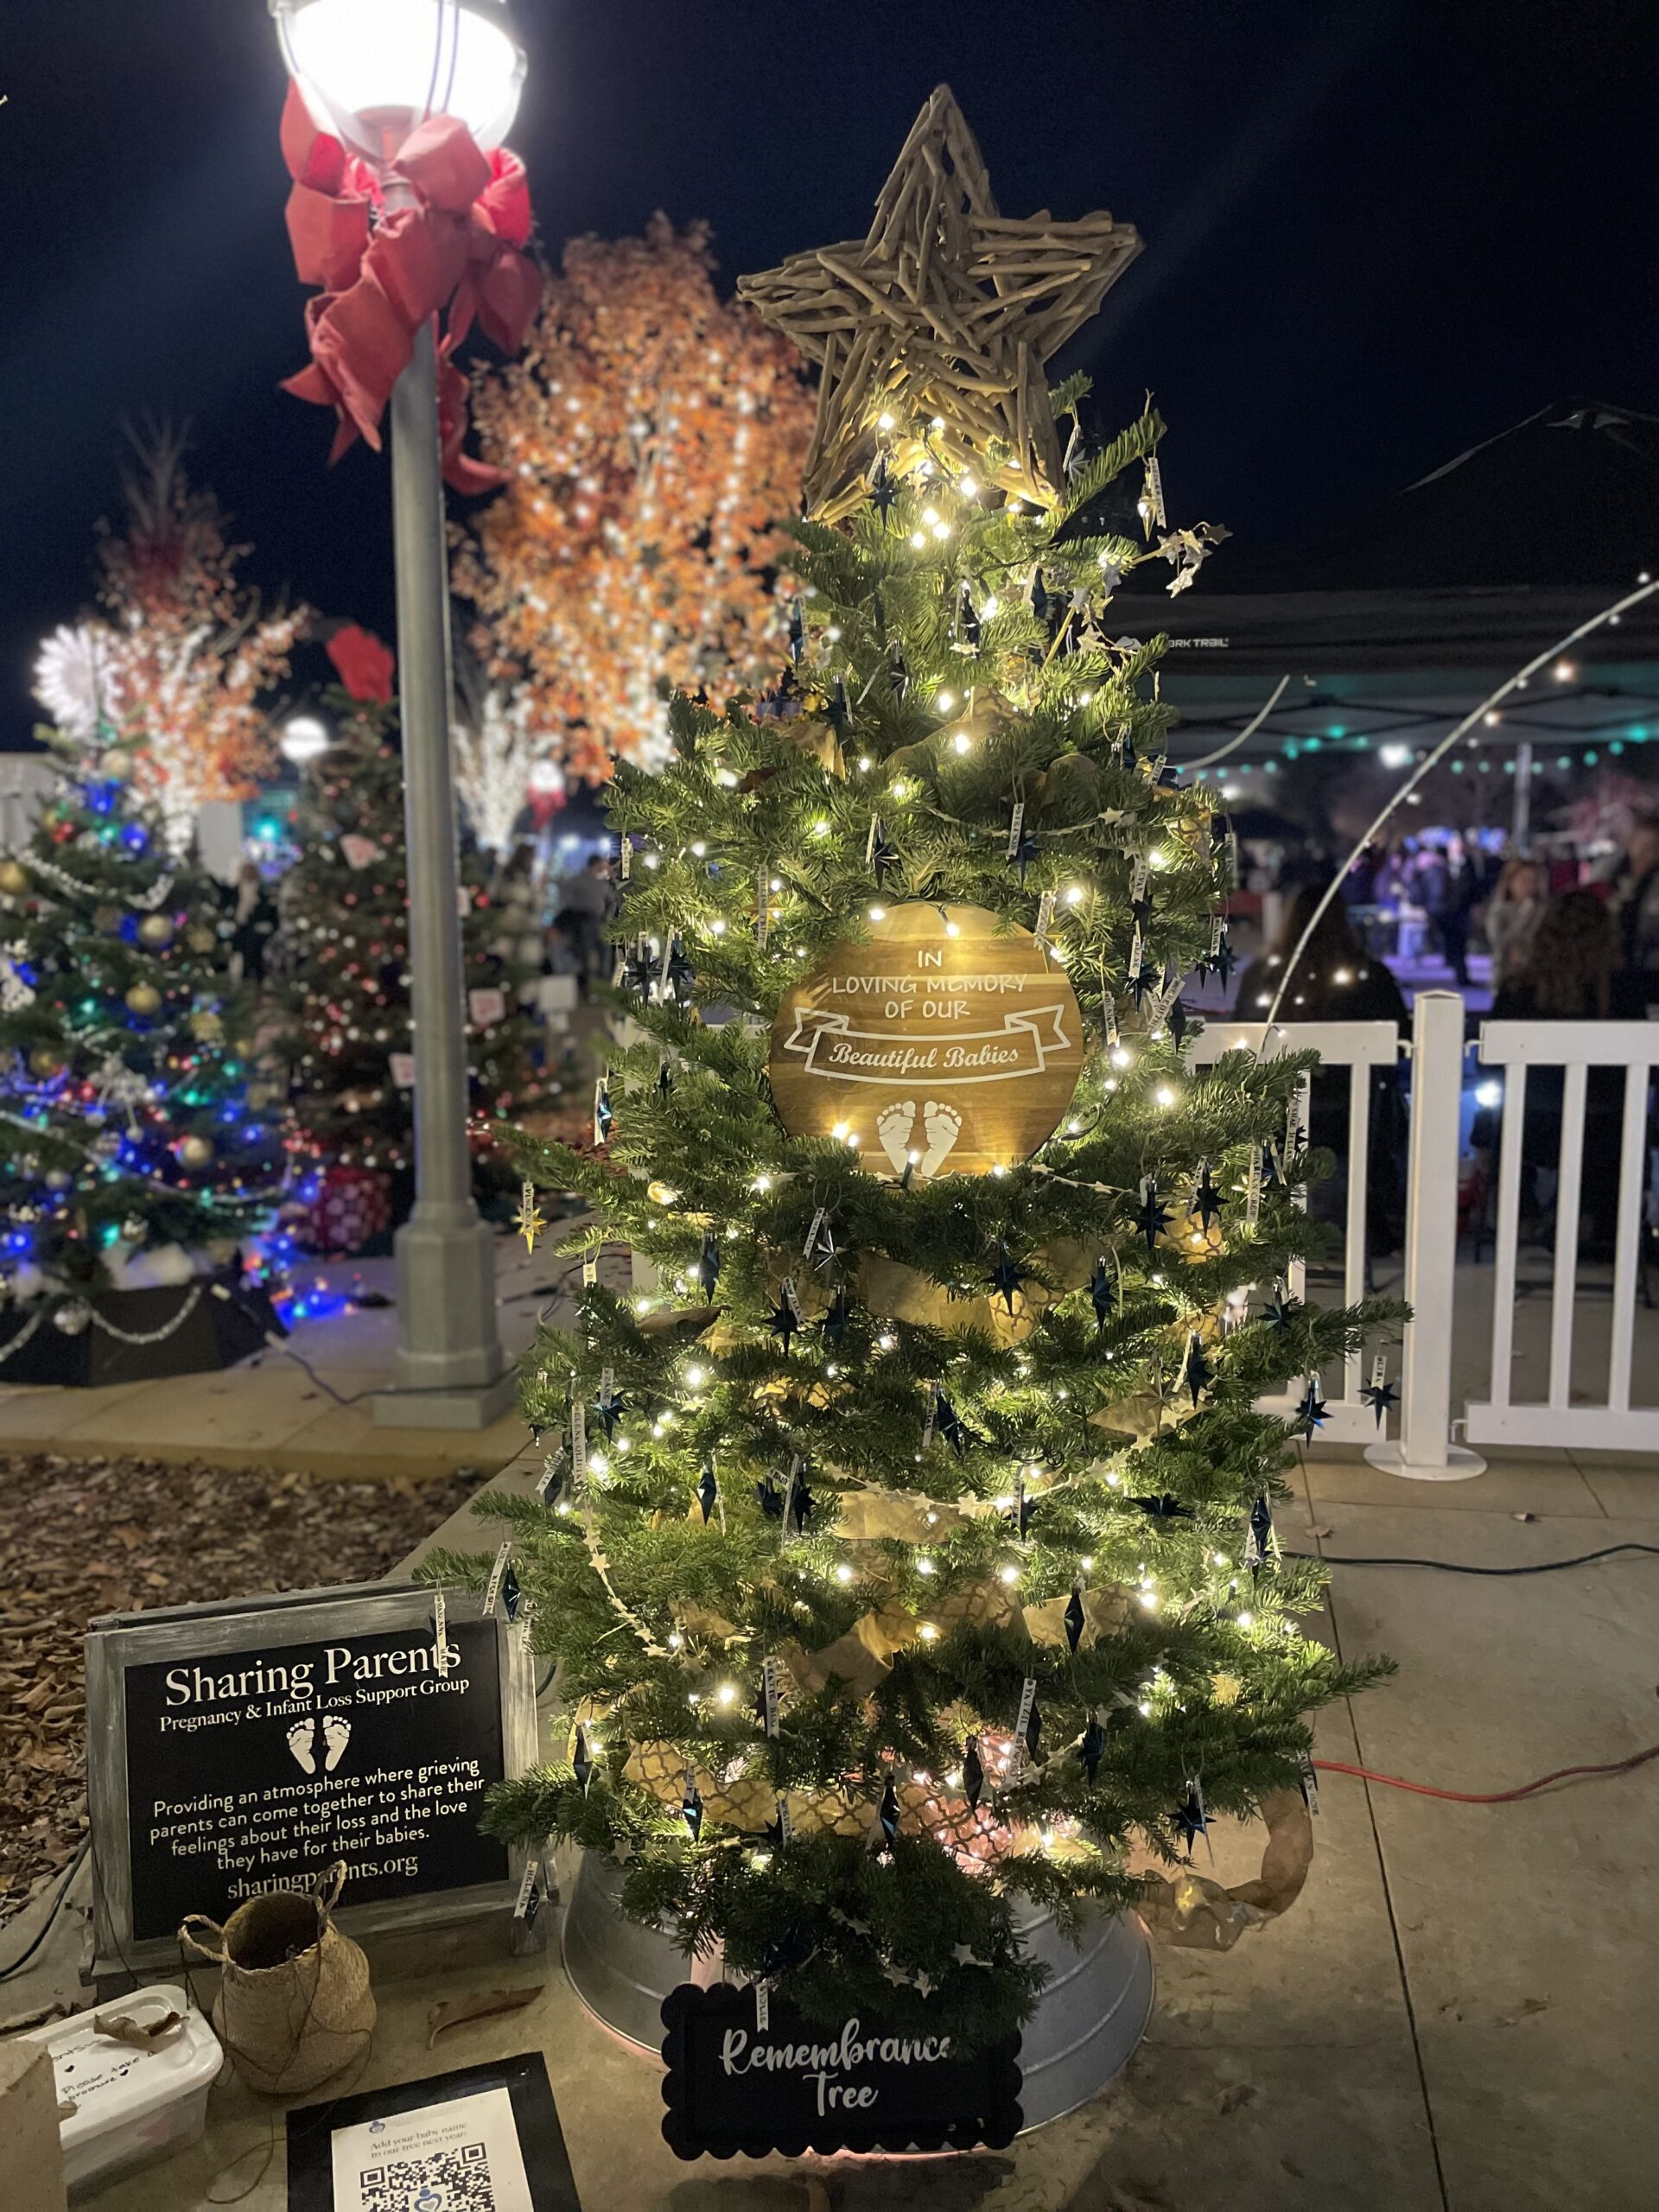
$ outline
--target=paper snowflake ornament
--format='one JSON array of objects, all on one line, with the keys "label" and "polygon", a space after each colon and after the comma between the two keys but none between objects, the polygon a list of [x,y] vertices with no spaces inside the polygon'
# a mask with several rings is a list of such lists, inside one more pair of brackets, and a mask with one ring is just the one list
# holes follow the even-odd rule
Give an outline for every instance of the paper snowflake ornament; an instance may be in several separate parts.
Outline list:
[{"label": "paper snowflake ornament", "polygon": [[1043,509],[1056,506],[1065,478],[1043,365],[1092,315],[1141,246],[1136,231],[1103,212],[1065,223],[1043,212],[1023,221],[1001,215],[981,152],[949,87],[939,86],[923,109],[882,191],[867,237],[798,254],[774,270],[739,280],[738,295],[822,367],[818,416],[804,475],[808,513],[832,521],[858,505],[880,463],[883,435],[900,471],[930,456],[957,474],[975,471]]},{"label": "paper snowflake ornament", "polygon": [[34,695],[60,731],[82,743],[92,740],[101,726],[113,721],[114,673],[110,638],[99,625],[59,626],[41,645],[34,668]]}]

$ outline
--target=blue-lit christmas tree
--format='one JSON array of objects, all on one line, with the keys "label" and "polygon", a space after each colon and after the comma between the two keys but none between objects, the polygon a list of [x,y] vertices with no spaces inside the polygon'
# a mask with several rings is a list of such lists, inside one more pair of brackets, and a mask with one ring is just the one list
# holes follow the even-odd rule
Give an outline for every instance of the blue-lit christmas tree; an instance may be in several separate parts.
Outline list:
[{"label": "blue-lit christmas tree", "polygon": [[185,1285],[216,1275],[272,1211],[285,1161],[270,1090],[251,1060],[252,1009],[230,983],[228,938],[217,887],[201,870],[170,859],[158,813],[137,794],[137,752],[104,727],[86,744],[42,731],[57,753],[60,779],[24,851],[0,863],[0,1253],[9,1302],[20,1301],[28,1318],[74,1337],[87,1328],[97,1300],[115,1289]]}]

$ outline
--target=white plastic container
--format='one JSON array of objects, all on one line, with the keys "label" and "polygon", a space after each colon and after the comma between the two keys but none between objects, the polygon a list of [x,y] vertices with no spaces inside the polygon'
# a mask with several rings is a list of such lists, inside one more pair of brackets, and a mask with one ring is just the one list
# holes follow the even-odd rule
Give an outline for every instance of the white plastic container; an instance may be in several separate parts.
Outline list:
[{"label": "white plastic container", "polygon": [[[204,2130],[208,2091],[220,2069],[222,2050],[210,2024],[181,1987],[158,1983],[19,2038],[43,2046],[52,2056],[59,2104],[73,2102],[77,2109],[60,2121],[66,2181],[72,2199],[120,2171],[174,2152],[198,2139]],[[142,2049],[99,2034],[97,2023],[125,2015],[142,2025],[161,2020],[171,2011],[183,2016],[179,2033],[152,2049]]]}]

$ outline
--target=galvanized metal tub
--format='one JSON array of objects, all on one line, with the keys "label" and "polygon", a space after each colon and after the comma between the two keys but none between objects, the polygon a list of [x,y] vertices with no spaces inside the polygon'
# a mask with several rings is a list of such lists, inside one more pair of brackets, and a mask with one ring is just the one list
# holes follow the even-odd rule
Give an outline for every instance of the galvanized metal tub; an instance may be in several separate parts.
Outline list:
[{"label": "galvanized metal tub", "polygon": [[[1154,1979],[1150,1943],[1140,1920],[1130,1915],[1092,1914],[1077,1944],[1062,1936],[1050,1914],[1027,1911],[1016,1920],[1030,1955],[1049,1967],[1052,1975],[1023,2033],[1021,2107],[1027,2130],[1058,2118],[1094,2096],[1121,2071],[1142,2037],[1152,2009]],[[583,1853],[563,1921],[564,1968],[580,1999],[601,2022],[642,2050],[656,2055],[662,2044],[661,2004],[668,1991],[688,1979],[687,1961],[666,1936],[624,1916],[618,1908],[622,1872],[607,1859]]]}]

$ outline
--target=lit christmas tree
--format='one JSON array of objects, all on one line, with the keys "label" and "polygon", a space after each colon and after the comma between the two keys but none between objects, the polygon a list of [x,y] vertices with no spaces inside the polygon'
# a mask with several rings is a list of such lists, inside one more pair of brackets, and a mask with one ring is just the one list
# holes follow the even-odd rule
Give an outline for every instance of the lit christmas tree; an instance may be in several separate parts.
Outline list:
[{"label": "lit christmas tree", "polygon": [[71,1335],[89,1325],[89,1300],[111,1288],[183,1282],[224,1267],[236,1246],[271,1216],[285,1169],[270,1086],[251,1065],[252,1010],[231,986],[217,887],[203,874],[170,859],[159,810],[141,797],[139,759],[105,727],[89,744],[41,732],[58,748],[62,780],[24,852],[0,862],[0,1236],[15,1290]]},{"label": "lit christmas tree", "polygon": [[[285,1050],[295,1073],[293,1143],[301,1169],[355,1168],[391,1176],[395,1195],[412,1169],[414,1114],[409,993],[403,770],[395,740],[391,655],[367,633],[348,626],[327,642],[342,681],[324,696],[335,728],[331,748],[308,768],[294,826],[300,856],[282,882],[283,926],[293,956],[287,995],[291,1027]],[[470,849],[462,854],[463,937],[476,1162],[483,1192],[517,1194],[518,1178],[498,1150],[493,1128],[504,1117],[527,1112],[540,1095],[531,1060],[536,1026],[517,996],[524,970],[500,950],[486,857]]]},{"label": "lit christmas tree", "polygon": [[227,520],[211,491],[190,485],[183,467],[183,436],[162,428],[133,438],[137,466],[122,477],[126,512],[121,530],[101,526],[98,558],[104,616],[48,639],[36,669],[36,696],[65,734],[89,742],[101,723],[111,724],[134,749],[138,782],[146,798],[161,805],[170,848],[176,856],[187,850],[202,802],[251,796],[270,762],[268,720],[259,700],[287,674],[290,653],[308,618],[305,608],[265,613],[238,574],[249,549],[229,543]]},{"label": "lit christmas tree", "polygon": [[531,724],[572,779],[604,778],[613,757],[656,762],[667,748],[664,698],[670,687],[707,688],[721,704],[734,689],[759,681],[782,636],[773,569],[782,543],[776,524],[795,508],[812,405],[796,353],[745,310],[718,300],[705,226],[678,232],[659,214],[643,239],[570,241],[523,358],[476,372],[473,410],[486,458],[510,473],[506,486],[476,518],[456,563],[457,585],[489,625],[479,638],[496,676],[524,677]]},{"label": "lit christmas tree", "polygon": [[[524,1147],[538,1182],[584,1192],[594,1216],[579,1246],[623,1239],[652,1271],[632,1297],[586,1286],[569,1328],[543,1332],[528,1368],[525,1414],[552,1444],[543,1498],[483,1501],[509,1534],[537,1649],[558,1661],[569,1756],[493,1793],[494,1830],[526,1843],[565,1838],[620,1863],[624,1910],[830,2021],[851,2015],[988,2039],[1030,2013],[1042,1977],[1018,1936],[1018,1910],[1150,1905],[1135,1852],[1182,1867],[1216,1815],[1300,1821],[1311,1710],[1374,1679],[1301,1633],[1324,1578],[1280,1550],[1273,1523],[1294,1438],[1318,1429],[1320,1374],[1400,1310],[1306,1308],[1280,1288],[1318,1236],[1294,1196],[1316,1167],[1296,1123],[1306,1056],[1187,1066],[1183,979],[1227,964],[1232,841],[1213,798],[1167,767],[1158,645],[1119,635],[1112,595],[1130,569],[1162,561],[1178,588],[1218,533],[1166,524],[1154,415],[1091,452],[1076,425],[1077,382],[1052,397],[1074,429],[1066,467],[1040,383],[998,428],[975,411],[998,365],[944,366],[915,283],[894,286],[917,339],[850,389],[832,373],[861,356],[856,294],[827,368],[813,504],[841,519],[799,525],[793,664],[754,708],[673,703],[674,760],[658,778],[620,768],[609,800],[627,876],[618,934],[625,1002],[646,1039],[618,1052],[595,1097],[595,1151]],[[1098,218],[988,231],[1021,270],[1039,362],[1097,300],[1122,229]],[[924,115],[953,155],[941,199],[896,198],[932,241],[934,279],[985,300],[973,226],[988,201],[976,149],[945,93]],[[1209,1894],[1227,1942],[1251,1910],[1190,1875],[1181,1897]],[[448,1552],[424,1571],[477,1586],[489,1563]],[[1303,1393],[1294,1421],[1255,1410],[1288,1381]],[[748,289],[789,293],[790,270]]]}]

